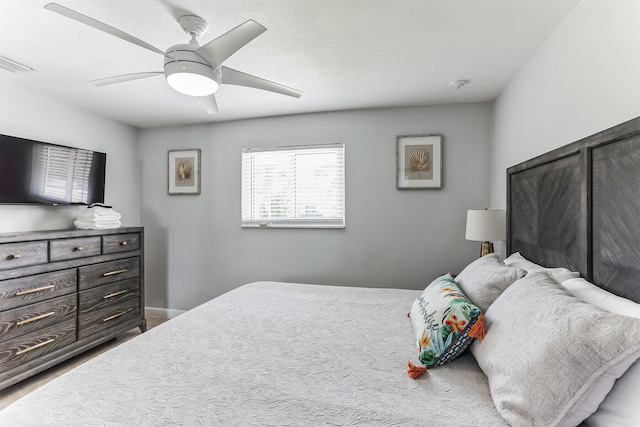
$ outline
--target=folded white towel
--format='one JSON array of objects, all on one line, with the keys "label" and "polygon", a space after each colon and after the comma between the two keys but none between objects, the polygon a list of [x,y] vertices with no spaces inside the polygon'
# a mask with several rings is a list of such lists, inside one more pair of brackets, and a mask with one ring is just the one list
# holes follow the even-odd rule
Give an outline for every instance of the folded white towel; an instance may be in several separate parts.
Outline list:
[{"label": "folded white towel", "polygon": [[101,218],[117,220],[121,219],[121,214],[111,208],[105,208],[96,206],[91,208],[86,209],[79,217],[84,219]]},{"label": "folded white towel", "polygon": [[85,216],[81,215],[76,218],[78,219],[85,222],[92,222],[107,221],[109,222],[118,221],[122,220],[120,216],[103,216],[99,217]]},{"label": "folded white towel", "polygon": [[111,215],[115,213],[118,213],[112,208],[107,208],[99,206],[95,206],[91,208],[86,209],[92,213],[97,216],[107,215]]},{"label": "folded white towel", "polygon": [[121,221],[117,220],[104,221],[100,220],[93,220],[95,221],[88,220],[84,220],[79,218],[74,221],[74,225],[79,229],[102,229],[119,228],[121,225]]}]

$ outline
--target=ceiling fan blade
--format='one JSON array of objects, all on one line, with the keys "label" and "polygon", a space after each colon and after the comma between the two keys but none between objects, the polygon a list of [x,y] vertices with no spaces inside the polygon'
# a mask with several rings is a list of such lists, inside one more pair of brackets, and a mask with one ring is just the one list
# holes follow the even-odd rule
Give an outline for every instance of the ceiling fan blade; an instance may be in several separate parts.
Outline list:
[{"label": "ceiling fan blade", "polygon": [[90,26],[124,40],[165,56],[165,52],[143,41],[120,30],[87,16],[55,3],[50,3],[44,6],[44,7],[49,10],[84,24]]},{"label": "ceiling fan blade", "polygon": [[221,70],[221,83],[224,84],[235,85],[249,87],[273,92],[298,98],[302,95],[301,91],[248,74],[239,71],[222,65]]},{"label": "ceiling fan blade", "polygon": [[258,36],[266,31],[265,27],[253,20],[249,20],[236,27],[208,43],[198,48],[195,52],[204,58],[214,68],[218,67],[228,58],[241,48],[247,44]]},{"label": "ceiling fan blade", "polygon": [[115,76],[88,81],[98,87],[109,85],[130,81],[145,78],[152,77],[160,75],[164,75],[164,72],[141,72],[137,73],[134,73]]},{"label": "ceiling fan blade", "polygon": [[206,109],[209,115],[210,114],[215,114],[219,112],[219,111],[216,99],[214,94],[204,97],[199,97],[200,100]]}]

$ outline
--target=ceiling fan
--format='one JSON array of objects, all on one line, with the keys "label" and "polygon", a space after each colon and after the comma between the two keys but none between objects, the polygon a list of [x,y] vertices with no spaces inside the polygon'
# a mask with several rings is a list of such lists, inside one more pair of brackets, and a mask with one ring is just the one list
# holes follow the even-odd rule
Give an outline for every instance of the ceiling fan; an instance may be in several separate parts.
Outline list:
[{"label": "ceiling fan", "polygon": [[251,41],[267,30],[255,21],[249,20],[200,47],[196,39],[207,31],[207,23],[203,18],[193,15],[186,15],[179,18],[178,22],[182,28],[192,39],[186,44],[180,44],[169,47],[165,52],[131,35],[85,15],[55,3],[48,3],[44,8],[117,37],[164,56],[164,71],[132,73],[89,81],[97,86],[103,86],[160,75],[164,75],[169,85],[178,92],[199,98],[209,114],[218,113],[218,107],[214,94],[221,84],[244,86],[273,92],[299,98],[303,92],[222,65],[225,60]]}]

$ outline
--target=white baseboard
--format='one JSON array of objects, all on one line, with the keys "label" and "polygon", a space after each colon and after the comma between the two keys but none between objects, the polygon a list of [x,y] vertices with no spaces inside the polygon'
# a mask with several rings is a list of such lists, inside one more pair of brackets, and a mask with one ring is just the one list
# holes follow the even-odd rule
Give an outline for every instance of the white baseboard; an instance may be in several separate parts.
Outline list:
[{"label": "white baseboard", "polygon": [[157,317],[162,318],[171,319],[187,311],[183,310],[171,309],[152,307],[145,307],[145,316],[150,317]]}]

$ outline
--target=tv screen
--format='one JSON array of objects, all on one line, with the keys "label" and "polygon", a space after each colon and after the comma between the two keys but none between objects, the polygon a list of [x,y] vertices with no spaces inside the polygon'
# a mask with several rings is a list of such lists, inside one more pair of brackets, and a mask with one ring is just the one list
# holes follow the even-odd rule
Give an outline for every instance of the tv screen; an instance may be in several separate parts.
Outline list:
[{"label": "tv screen", "polygon": [[98,152],[47,143],[0,134],[0,204],[87,205],[93,203],[104,203],[106,154]]}]

